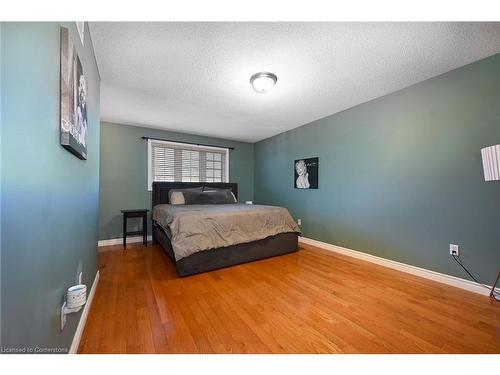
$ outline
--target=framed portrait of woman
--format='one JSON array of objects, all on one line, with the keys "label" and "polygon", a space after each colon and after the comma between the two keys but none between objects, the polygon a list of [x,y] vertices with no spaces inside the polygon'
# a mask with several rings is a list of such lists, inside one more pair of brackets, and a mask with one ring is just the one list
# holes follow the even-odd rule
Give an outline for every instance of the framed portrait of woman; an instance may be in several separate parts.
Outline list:
[{"label": "framed portrait of woman", "polygon": [[294,187],[298,189],[318,189],[318,182],[319,160],[318,156],[313,158],[299,159],[294,161]]},{"label": "framed portrait of woman", "polygon": [[62,146],[79,158],[83,160],[87,159],[87,135],[88,131],[87,116],[87,86],[82,63],[74,46],[68,29],[61,26],[60,33],[60,136],[60,142]]}]

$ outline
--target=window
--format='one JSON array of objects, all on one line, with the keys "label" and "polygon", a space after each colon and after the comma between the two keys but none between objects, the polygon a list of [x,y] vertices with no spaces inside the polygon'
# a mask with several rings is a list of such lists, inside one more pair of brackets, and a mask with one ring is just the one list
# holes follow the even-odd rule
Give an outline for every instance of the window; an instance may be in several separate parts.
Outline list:
[{"label": "window", "polygon": [[226,148],[194,145],[167,141],[163,141],[148,139],[148,190],[152,190],[152,181],[209,182],[229,182],[229,150]]}]

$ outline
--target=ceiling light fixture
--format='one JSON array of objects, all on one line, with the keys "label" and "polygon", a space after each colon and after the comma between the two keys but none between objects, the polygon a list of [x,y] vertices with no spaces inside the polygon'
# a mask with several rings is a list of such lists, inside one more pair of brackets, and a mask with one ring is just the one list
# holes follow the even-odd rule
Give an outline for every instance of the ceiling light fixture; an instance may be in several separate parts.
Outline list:
[{"label": "ceiling light fixture", "polygon": [[275,74],[268,72],[259,72],[251,76],[250,81],[254,90],[258,93],[265,93],[269,91],[274,85],[277,81],[277,77]]}]

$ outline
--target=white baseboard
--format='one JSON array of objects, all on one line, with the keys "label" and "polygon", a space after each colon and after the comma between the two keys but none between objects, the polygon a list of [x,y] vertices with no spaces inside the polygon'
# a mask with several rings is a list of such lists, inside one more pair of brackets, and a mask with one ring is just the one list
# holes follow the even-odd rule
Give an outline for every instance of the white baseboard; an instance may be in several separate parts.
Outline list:
[{"label": "white baseboard", "polygon": [[[121,245],[123,242],[123,237],[111,239],[106,240],[102,240],[98,241],[98,247],[108,246],[115,245]],[[127,243],[135,243],[144,241],[142,236],[134,236],[132,237],[127,237]],[[147,237],[147,241],[152,241],[152,237],[153,236],[149,235]]]},{"label": "white baseboard", "polygon": [[[299,237],[299,242],[337,253],[363,260],[400,271],[456,287],[479,294],[488,296],[491,289],[491,285],[488,289],[472,281],[452,276],[406,264],[357,251],[316,240],[304,237]],[[496,287],[495,291],[500,292],[500,288]]]},{"label": "white baseboard", "polygon": [[93,300],[99,279],[99,269],[97,272],[90,291],[79,322],[68,354],[75,354],[77,353],[80,342],[86,322]]}]

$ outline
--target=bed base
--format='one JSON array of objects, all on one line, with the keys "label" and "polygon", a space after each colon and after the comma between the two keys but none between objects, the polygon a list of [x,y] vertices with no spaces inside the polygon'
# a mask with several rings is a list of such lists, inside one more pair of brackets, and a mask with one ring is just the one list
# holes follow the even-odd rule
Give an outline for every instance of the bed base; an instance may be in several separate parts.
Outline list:
[{"label": "bed base", "polygon": [[173,262],[175,266],[177,275],[183,277],[257,260],[295,252],[298,250],[298,233],[283,233],[260,240],[241,244],[197,252],[189,256],[176,261],[170,240],[162,227],[153,221],[153,243],[159,243]]}]

